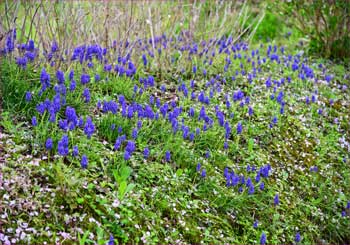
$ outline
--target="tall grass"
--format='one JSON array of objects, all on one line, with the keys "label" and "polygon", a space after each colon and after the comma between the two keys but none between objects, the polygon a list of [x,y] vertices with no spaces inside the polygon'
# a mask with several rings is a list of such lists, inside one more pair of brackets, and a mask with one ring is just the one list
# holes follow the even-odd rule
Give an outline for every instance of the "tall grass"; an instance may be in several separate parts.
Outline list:
[{"label": "tall grass", "polygon": [[169,36],[179,34],[184,29],[189,40],[197,40],[214,36],[231,35],[237,39],[252,34],[264,14],[263,8],[258,14],[252,15],[251,6],[244,1],[172,1],[108,1],[104,2],[94,1],[90,2],[86,1],[31,1],[7,1],[0,2],[0,32],[2,36],[10,30],[17,28],[19,43],[25,43],[32,38],[45,51],[49,50],[52,40],[56,41],[61,50],[71,50],[73,46],[85,43],[98,43],[106,47],[112,47],[124,44],[128,40],[135,40],[139,38],[153,38],[165,33]]}]

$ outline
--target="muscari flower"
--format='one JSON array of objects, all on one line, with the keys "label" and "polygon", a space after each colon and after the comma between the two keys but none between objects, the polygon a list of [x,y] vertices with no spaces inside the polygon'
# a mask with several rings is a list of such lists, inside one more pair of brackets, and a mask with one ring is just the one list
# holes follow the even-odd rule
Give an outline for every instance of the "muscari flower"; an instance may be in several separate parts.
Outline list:
[{"label": "muscari flower", "polygon": [[201,177],[204,178],[206,177],[206,170],[204,168],[201,173]]},{"label": "muscari flower", "polygon": [[210,158],[210,152],[211,151],[207,150],[205,156],[207,159]]},{"label": "muscari flower", "polygon": [[138,132],[136,128],[135,127],[132,131],[132,138],[135,139],[137,138],[138,134]]},{"label": "muscari flower", "polygon": [[147,159],[149,156],[149,152],[150,154],[149,149],[150,148],[146,147],[143,152],[144,158],[145,159]]},{"label": "muscari flower", "polygon": [[53,53],[57,51],[58,50],[58,46],[56,41],[53,41],[51,47],[51,52]]},{"label": "muscari flower", "polygon": [[27,67],[28,60],[27,57],[17,57],[16,60],[16,64],[20,67],[24,69]]},{"label": "muscari flower", "polygon": [[53,140],[50,138],[49,137],[46,141],[45,146],[47,150],[51,150],[53,147]]},{"label": "muscari flower", "polygon": [[85,98],[85,103],[91,102],[90,101],[90,92],[88,88],[84,88],[83,95]]},{"label": "muscari flower", "polygon": [[279,205],[279,196],[277,193],[274,198],[274,204],[275,206]]},{"label": "muscari flower", "polygon": [[61,70],[57,70],[56,74],[56,78],[57,78],[59,84],[63,84],[65,81],[64,74]]},{"label": "muscari flower", "polygon": [[256,219],[253,225],[254,228],[257,228],[258,226],[258,221]]},{"label": "muscari flower", "polygon": [[264,182],[261,182],[259,187],[261,191],[263,191],[265,187]]},{"label": "muscari flower", "polygon": [[250,184],[248,192],[249,196],[250,195],[254,194],[254,185]]},{"label": "muscari flower", "polygon": [[72,153],[73,157],[79,156],[78,155],[79,153],[78,146],[73,146],[73,150]]},{"label": "muscari flower", "polygon": [[88,116],[86,120],[86,122],[84,128],[84,132],[87,136],[89,140],[90,139],[95,130],[95,127],[90,116]]},{"label": "muscari flower", "polygon": [[260,172],[258,172],[255,178],[256,183],[260,182],[261,177],[260,176]]},{"label": "muscari flower", "polygon": [[146,66],[147,66],[147,58],[145,54],[142,54],[143,65]]},{"label": "muscari flower", "polygon": [[201,164],[199,162],[196,167],[196,171],[199,172],[201,168]]},{"label": "muscari flower", "polygon": [[25,100],[28,102],[31,101],[32,97],[32,93],[29,91],[27,91],[25,96]]},{"label": "muscari flower", "polygon": [[73,107],[67,106],[66,108],[65,115],[68,121],[72,123],[75,127],[77,125],[78,121],[78,117],[77,117],[75,109]]},{"label": "muscari flower", "polygon": [[124,160],[126,160],[126,161],[130,159],[131,155],[128,151],[125,151],[124,154]]},{"label": "muscari flower", "polygon": [[81,84],[84,84],[82,85],[89,83],[90,81],[90,76],[87,74],[82,74],[81,77]]},{"label": "muscari flower", "polygon": [[65,131],[67,131],[68,127],[68,120],[66,119],[64,120],[60,119],[58,123],[59,124],[59,128]]},{"label": "muscari flower", "polygon": [[108,243],[108,245],[115,245],[114,238],[112,234],[111,233]]},{"label": "muscari flower", "polygon": [[260,244],[264,245],[265,243],[266,245],[266,234],[264,233],[262,233],[260,240]]},{"label": "muscari flower", "polygon": [[69,147],[68,149],[69,144],[69,140],[67,135],[63,135],[60,141],[58,141],[58,152],[61,156],[65,156],[68,155],[69,151]]},{"label": "muscari flower", "polygon": [[249,107],[248,110],[248,114],[250,117],[253,113],[253,111],[252,107]]},{"label": "muscari flower", "polygon": [[71,82],[74,78],[74,70],[71,70],[69,74],[69,79]]},{"label": "muscari flower", "polygon": [[131,154],[135,151],[136,148],[135,143],[134,141],[128,141],[127,145],[125,149],[125,150]]},{"label": "muscari flower", "polygon": [[193,132],[192,131],[189,135],[189,140],[192,142],[193,141],[195,136]]},{"label": "muscari flower", "polygon": [[194,73],[198,72],[197,71],[197,67],[195,66],[193,66],[192,71]]},{"label": "muscari flower", "polygon": [[297,232],[295,236],[295,242],[298,243],[301,241],[301,237],[299,232]]},{"label": "muscari flower", "polygon": [[83,155],[81,161],[81,167],[84,169],[86,169],[88,165],[88,159],[86,155]]},{"label": "muscari flower", "polygon": [[43,67],[40,77],[40,81],[42,85],[42,90],[45,91],[47,87],[51,86],[50,85],[50,76],[47,72],[46,74],[46,71]]},{"label": "muscari flower", "polygon": [[237,125],[237,134],[241,134],[242,132],[242,125],[240,121]]},{"label": "muscari flower", "polygon": [[283,104],[280,108],[280,114],[284,114],[284,107]]},{"label": "muscari flower", "polygon": [[122,141],[120,137],[119,136],[116,140],[116,141],[114,145],[114,150],[119,150],[120,147],[122,143]]},{"label": "muscari flower", "polygon": [[192,106],[189,110],[188,115],[190,117],[194,117],[195,111],[193,107]]},{"label": "muscari flower", "polygon": [[316,97],[313,93],[312,98],[312,102],[315,103],[316,101]]},{"label": "muscari flower", "polygon": [[165,159],[168,163],[169,162],[171,158],[171,154],[170,151],[166,151],[165,155]]},{"label": "muscari flower", "polygon": [[69,91],[74,91],[76,87],[76,81],[75,80],[71,80],[69,89],[71,90]]},{"label": "muscari flower", "polygon": [[37,126],[37,119],[34,115],[32,118],[32,124],[33,126]]},{"label": "muscari flower", "polygon": [[272,122],[274,124],[276,124],[278,120],[276,116],[274,116]]}]

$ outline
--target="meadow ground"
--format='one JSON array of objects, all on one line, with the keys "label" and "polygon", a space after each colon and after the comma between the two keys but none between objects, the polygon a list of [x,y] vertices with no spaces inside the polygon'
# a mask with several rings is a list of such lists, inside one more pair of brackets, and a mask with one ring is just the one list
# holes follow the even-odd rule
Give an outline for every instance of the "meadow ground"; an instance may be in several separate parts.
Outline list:
[{"label": "meadow ground", "polygon": [[53,41],[44,51],[44,45],[31,40],[23,44],[16,43],[16,31],[11,31],[2,50],[0,73],[1,97],[0,146],[0,239],[2,244],[23,243],[101,244],[128,243],[184,243],[188,244],[207,243],[261,243],[350,243],[350,75],[345,65],[307,55],[305,45],[290,33],[271,41],[252,41],[227,35],[198,38],[186,31],[173,35],[156,35],[146,38],[133,38],[112,42],[110,46],[86,43],[66,51]]}]

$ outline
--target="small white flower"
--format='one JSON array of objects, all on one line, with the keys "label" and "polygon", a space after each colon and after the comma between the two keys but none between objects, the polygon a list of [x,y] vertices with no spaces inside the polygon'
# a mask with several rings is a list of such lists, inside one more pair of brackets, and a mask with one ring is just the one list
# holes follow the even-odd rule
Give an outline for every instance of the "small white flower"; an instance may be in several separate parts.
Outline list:
[{"label": "small white flower", "polygon": [[116,208],[120,205],[120,201],[117,199],[116,198],[112,204],[113,207]]}]

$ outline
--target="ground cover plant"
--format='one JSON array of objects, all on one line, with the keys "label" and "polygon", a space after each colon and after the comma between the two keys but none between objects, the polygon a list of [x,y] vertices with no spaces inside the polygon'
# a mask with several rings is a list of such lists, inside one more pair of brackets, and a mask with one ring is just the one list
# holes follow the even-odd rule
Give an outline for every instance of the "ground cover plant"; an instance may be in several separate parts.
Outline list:
[{"label": "ground cover plant", "polygon": [[17,28],[12,29],[5,35],[5,43],[1,50],[1,90],[2,99],[0,161],[0,241],[5,244],[20,243],[51,244],[186,243],[258,243],[350,243],[350,117],[349,73],[343,65],[307,55],[303,41],[298,42],[288,30],[279,39],[271,41],[248,39],[259,27],[251,29],[249,35],[234,36],[227,32],[217,35],[197,37],[188,31],[111,41],[110,46],[103,43],[85,43],[66,49],[53,39],[45,49],[43,44],[30,39],[24,43],[17,41]]}]

